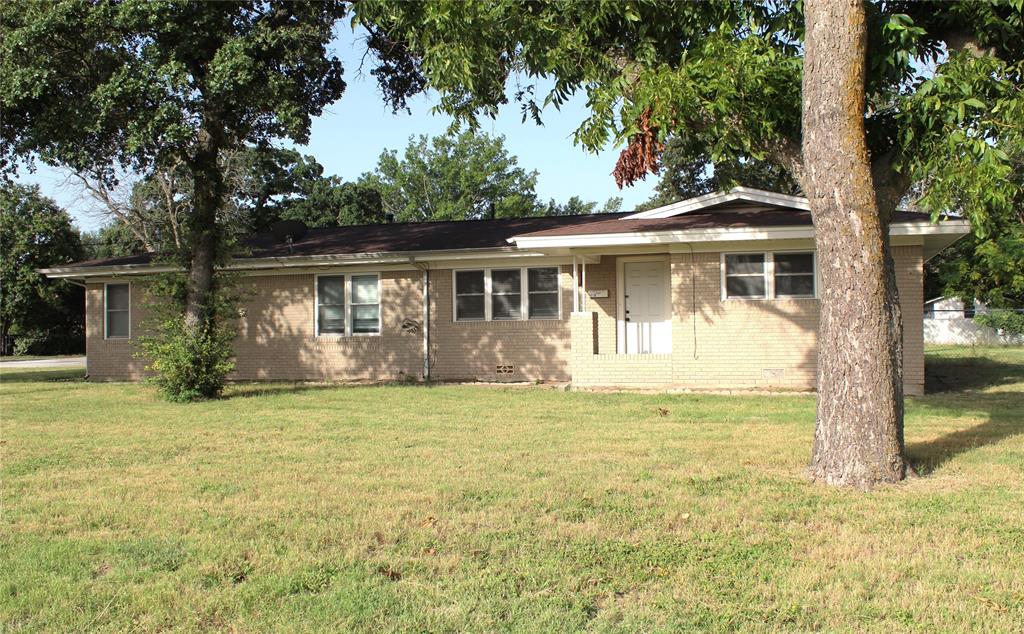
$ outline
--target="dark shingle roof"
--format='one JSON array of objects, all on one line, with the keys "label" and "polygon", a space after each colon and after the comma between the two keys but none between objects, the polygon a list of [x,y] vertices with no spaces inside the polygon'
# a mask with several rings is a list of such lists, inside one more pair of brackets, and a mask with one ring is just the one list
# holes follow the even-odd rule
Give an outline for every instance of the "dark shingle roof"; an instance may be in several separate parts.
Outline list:
[{"label": "dark shingle roof", "polygon": [[[626,213],[545,217],[486,220],[362,225],[331,228],[309,229],[303,237],[294,241],[291,248],[269,233],[259,234],[245,241],[248,252],[243,251],[237,257],[254,258],[330,255],[470,249],[509,247],[508,239],[516,235],[541,231],[559,227],[578,227],[591,223],[624,217]],[[73,267],[91,267],[142,264],[152,261],[149,254],[91,260],[67,265]]]},{"label": "dark shingle roof", "polygon": [[[746,205],[741,204],[691,212],[667,218],[624,220],[625,213],[487,220],[364,225],[333,228],[311,229],[300,239],[294,241],[291,247],[269,234],[260,234],[245,241],[246,250],[236,256],[242,258],[271,258],[275,257],[337,255],[500,248],[510,246],[507,239],[517,236],[552,236],[745,227],[773,227],[811,225],[810,212],[800,210]],[[80,268],[146,264],[153,260],[149,254],[80,261],[66,266]],[[898,212],[893,222],[907,222],[927,220],[927,214]]]}]

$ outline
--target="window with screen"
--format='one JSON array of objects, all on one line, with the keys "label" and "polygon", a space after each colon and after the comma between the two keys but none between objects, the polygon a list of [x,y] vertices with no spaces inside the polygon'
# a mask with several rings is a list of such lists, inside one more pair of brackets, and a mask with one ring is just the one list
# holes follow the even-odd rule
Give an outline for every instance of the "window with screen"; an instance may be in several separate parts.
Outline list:
[{"label": "window with screen", "polygon": [[725,290],[724,294],[726,298],[763,298],[767,297],[766,262],[765,254],[761,253],[754,254],[725,254]]},{"label": "window with screen", "polygon": [[317,277],[317,285],[318,335],[331,334],[344,335],[346,330],[345,287],[345,277],[341,275],[333,276],[322,276]]},{"label": "window with screen", "polygon": [[487,269],[454,271],[454,321],[558,319],[560,314],[559,291],[559,267],[526,267],[506,269]]},{"label": "window with screen", "polygon": [[317,335],[366,335],[381,334],[380,279],[378,274],[353,274],[351,275],[319,275],[316,279],[317,311],[316,320]]},{"label": "window with screen", "polygon": [[530,319],[558,318],[559,314],[559,276],[557,267],[547,267],[543,268],[528,268],[528,292],[529,314]]},{"label": "window with screen", "polygon": [[522,279],[520,269],[508,269],[504,270],[491,270],[491,315],[493,320],[517,320],[521,318],[522,295]]},{"label": "window with screen", "polygon": [[105,338],[128,338],[130,334],[130,284],[106,284],[105,289]]},{"label": "window with screen", "polygon": [[774,269],[774,285],[775,297],[782,298],[813,298],[815,294],[815,277],[814,254],[810,252],[803,253],[773,253]]},{"label": "window with screen", "polygon": [[474,271],[456,271],[455,276],[455,320],[485,320],[485,270],[476,270]]},{"label": "window with screen", "polygon": [[353,334],[378,334],[380,329],[379,279],[377,275],[352,275],[351,280],[351,329]]}]

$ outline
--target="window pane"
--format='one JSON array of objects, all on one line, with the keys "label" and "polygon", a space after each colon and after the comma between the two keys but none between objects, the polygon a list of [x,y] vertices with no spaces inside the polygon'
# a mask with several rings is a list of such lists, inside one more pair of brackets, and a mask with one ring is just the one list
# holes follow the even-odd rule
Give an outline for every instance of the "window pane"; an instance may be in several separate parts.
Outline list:
[{"label": "window pane", "polygon": [[796,296],[813,297],[814,291],[814,280],[813,275],[787,275],[785,276],[777,276],[775,280],[775,293],[777,297],[792,297]]},{"label": "window pane", "polygon": [[456,294],[480,294],[484,293],[484,272],[482,271],[460,271],[456,272]]},{"label": "window pane", "polygon": [[759,276],[750,276],[748,277],[726,277],[726,285],[727,297],[765,297],[765,281],[763,277]]},{"label": "window pane", "polygon": [[375,333],[379,332],[379,305],[352,305],[352,329],[353,333]]},{"label": "window pane", "polygon": [[521,293],[521,288],[520,283],[521,277],[520,270],[516,269],[514,270],[496,270],[492,271],[492,293]]},{"label": "window pane", "polygon": [[484,310],[484,295],[456,296],[456,319],[484,319],[485,315]]},{"label": "window pane", "polygon": [[726,254],[726,274],[754,274],[763,273],[764,269],[764,254]]},{"label": "window pane", "polygon": [[558,318],[558,293],[531,293],[529,295],[529,318]]},{"label": "window pane", "polygon": [[130,293],[128,284],[111,284],[106,286],[106,308],[109,310],[128,310],[129,306],[129,297]]},{"label": "window pane", "polygon": [[319,309],[319,334],[344,334],[345,330],[345,312],[343,306],[321,306]]},{"label": "window pane", "polygon": [[116,310],[107,312],[107,337],[129,337],[129,312],[126,310]]},{"label": "window pane", "polygon": [[531,292],[544,291],[558,291],[558,267],[552,267],[550,268],[534,268],[528,269],[528,290]]},{"label": "window pane", "polygon": [[774,259],[776,273],[800,273],[813,274],[813,254],[809,253],[789,253],[785,254],[775,254]]},{"label": "window pane", "polygon": [[340,305],[344,304],[345,293],[344,286],[344,276],[321,276],[317,278],[318,282],[318,301],[320,305]]},{"label": "window pane", "polygon": [[356,275],[352,277],[352,302],[363,304],[375,304],[379,302],[378,279],[376,275]]},{"label": "window pane", "polygon": [[492,295],[492,319],[520,319],[521,313],[521,294]]}]

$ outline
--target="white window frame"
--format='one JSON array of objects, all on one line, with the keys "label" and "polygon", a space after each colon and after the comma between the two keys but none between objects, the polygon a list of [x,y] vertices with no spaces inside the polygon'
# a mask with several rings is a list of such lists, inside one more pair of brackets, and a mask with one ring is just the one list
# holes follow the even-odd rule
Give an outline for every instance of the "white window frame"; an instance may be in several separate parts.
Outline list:
[{"label": "white window frame", "polygon": [[[132,327],[132,313],[131,309],[132,301],[132,284],[129,282],[105,282],[104,287],[103,316],[104,340],[124,340],[131,339]],[[109,319],[108,318],[108,290],[110,285],[123,286],[128,286],[128,334],[125,336],[113,336],[109,335],[108,330]]]},{"label": "white window frame", "polygon": [[[506,268],[496,267],[488,270],[485,274],[485,317],[490,312],[490,319],[494,321],[522,321],[526,315],[527,301],[524,290],[526,286],[524,282],[524,276],[528,275],[526,268],[516,267],[512,267]],[[509,318],[505,317],[499,318],[493,316],[493,299],[496,294],[494,290],[492,276],[494,272],[509,272],[511,271],[517,271],[520,277],[519,292],[520,301],[519,312],[519,317],[515,318]],[[515,293],[496,293],[499,295],[511,295]]]},{"label": "white window frame", "polygon": [[[499,321],[556,321],[562,319],[563,311],[563,287],[561,266],[556,264],[541,266],[502,266],[452,269],[452,322],[463,323]],[[529,301],[528,278],[530,269],[550,269],[556,269],[558,283],[557,292],[558,304],[557,315],[553,317],[529,317]],[[492,319],[492,271],[520,270],[520,294],[521,298],[520,315],[519,319]],[[484,318],[458,318],[457,311],[457,273],[462,272],[475,272],[482,271],[484,275]]]},{"label": "white window frame", "polygon": [[[453,321],[458,322],[476,322],[491,321],[491,313],[490,290],[491,286],[490,269],[478,269],[456,269],[452,271],[452,311]],[[457,305],[457,274],[460,272],[483,272],[483,277],[484,287],[483,294],[484,316],[481,318],[458,318]],[[466,295],[476,296],[478,294],[474,293]]]},{"label": "white window frame", "polygon": [[[792,300],[813,299],[817,299],[818,295],[818,271],[816,251],[798,250],[786,250],[784,251],[775,251],[771,253],[772,263],[772,272],[771,281],[772,295],[773,299]],[[789,254],[810,254],[812,257],[812,293],[809,295],[797,295],[778,297],[776,293],[775,284],[776,273],[774,269],[774,261],[775,255],[787,255]],[[780,275],[793,277],[806,275],[805,272],[800,274],[780,274]]]},{"label": "white window frame", "polygon": [[[771,298],[773,289],[770,287],[772,276],[770,272],[772,270],[770,253],[759,251],[743,251],[741,252],[724,252],[720,254],[720,285],[721,299],[731,301],[735,300],[754,301],[763,301]],[[763,257],[764,261],[764,265],[762,275],[764,278],[764,295],[757,297],[729,297],[727,293],[727,268],[726,266],[727,256],[736,256],[739,255],[759,255]],[[746,274],[745,277],[754,277],[754,274]]]},{"label": "white window frame", "polygon": [[[803,300],[818,299],[819,278],[817,256],[814,250],[789,249],[776,251],[746,251],[720,252],[720,296],[722,301],[756,301],[779,300]],[[788,296],[776,297],[774,258],[775,254],[808,254],[812,254],[814,293],[809,296]],[[732,255],[763,255],[765,260],[764,274],[765,278],[765,295],[758,297],[729,297],[727,293],[726,280],[726,257]]]},{"label": "white window frame", "polygon": [[[315,274],[313,287],[314,291],[314,337],[326,339],[349,337],[368,337],[381,336],[383,329],[383,298],[380,272],[369,272],[345,273],[325,273]],[[376,333],[353,333],[352,328],[352,276],[376,276],[378,297],[378,327]],[[319,326],[319,277],[342,277],[344,287],[344,305],[345,325],[343,333],[320,333]]]}]

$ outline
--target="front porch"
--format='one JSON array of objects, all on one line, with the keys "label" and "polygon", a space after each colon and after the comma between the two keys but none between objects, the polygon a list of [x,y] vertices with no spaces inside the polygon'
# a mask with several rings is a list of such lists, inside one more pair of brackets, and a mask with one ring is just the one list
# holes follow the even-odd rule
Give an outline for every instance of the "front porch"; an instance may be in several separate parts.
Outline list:
[{"label": "front porch", "polygon": [[665,253],[622,252],[598,255],[591,253],[575,256],[573,310],[570,319],[571,342],[570,369],[574,387],[611,387],[809,391],[814,388],[816,360],[817,299],[810,297],[750,301],[723,298],[721,251],[690,251],[685,245],[672,245]]}]

